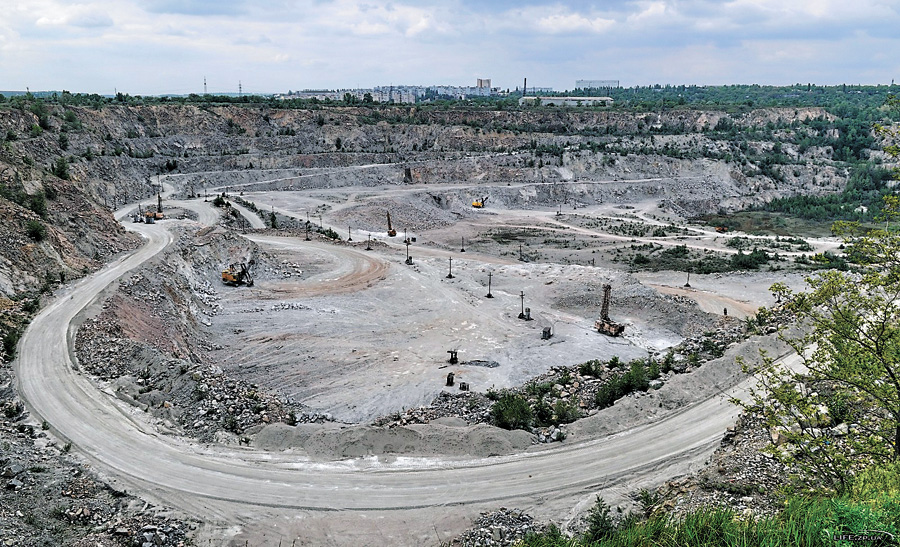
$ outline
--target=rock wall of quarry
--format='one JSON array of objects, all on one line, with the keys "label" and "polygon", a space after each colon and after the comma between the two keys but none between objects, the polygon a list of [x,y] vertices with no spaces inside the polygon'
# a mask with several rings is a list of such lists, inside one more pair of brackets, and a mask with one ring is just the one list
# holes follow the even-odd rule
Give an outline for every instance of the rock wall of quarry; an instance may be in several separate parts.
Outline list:
[{"label": "rock wall of quarry", "polygon": [[[0,110],[0,127],[14,131],[20,138],[5,145],[12,156],[31,158],[37,168],[48,169],[58,157],[68,157],[72,181],[100,203],[117,204],[152,195],[159,174],[185,176],[184,193],[198,193],[208,187],[297,176],[302,170],[383,164],[385,169],[361,170],[353,178],[361,184],[531,181],[632,179],[655,176],[690,176],[695,172],[719,182],[727,180],[723,161],[708,162],[704,157],[676,162],[653,152],[668,142],[681,150],[728,152],[728,143],[703,133],[727,117],[737,128],[831,116],[820,108],[760,109],[734,115],[721,111],[682,110],[642,113],[596,110],[545,109],[520,111],[402,107],[324,107],[306,110],[243,106],[147,105],[141,106],[69,107],[54,107],[47,119],[48,130],[31,137],[28,129],[39,119],[29,111]],[[765,175],[749,173],[749,183],[741,192],[763,192],[761,199],[798,191],[817,192],[833,191],[845,181],[811,151],[795,158],[802,167],[796,176],[793,169],[780,184]],[[321,178],[304,182],[326,186],[347,183],[345,177],[324,174]],[[76,117],[81,129],[67,129],[66,116]],[[557,156],[541,154],[540,148],[566,150]],[[726,206],[737,206],[744,202],[728,195]],[[612,146],[615,151],[596,151],[596,144]],[[68,146],[63,151],[58,141],[65,132]],[[752,143],[762,152],[773,143]],[[594,147],[587,159],[584,147]]]},{"label": "rock wall of quarry", "polygon": [[[812,148],[801,153],[786,142],[781,150],[793,160],[778,180],[734,159],[745,153],[763,154],[775,147],[775,142],[750,142],[746,150],[704,131],[726,117],[739,128],[831,116],[820,108],[753,110],[735,115],[721,111],[675,110],[636,113],[605,110],[540,109],[523,111],[413,107],[322,107],[314,109],[276,109],[265,106],[156,105],[91,107],[47,105],[42,116],[29,109],[0,109],[0,182],[3,188],[0,204],[0,294],[8,298],[50,287],[94,269],[115,254],[138,244],[138,238],[125,232],[107,211],[155,193],[161,179],[171,182],[182,195],[197,194],[210,187],[260,189],[323,188],[349,186],[453,184],[461,187],[424,193],[408,219],[397,218],[413,228],[439,225],[471,212],[467,204],[482,194],[479,185],[493,185],[492,201],[511,207],[553,206],[558,203],[593,203],[662,199],[690,215],[737,209],[784,195],[834,192],[846,185],[848,170],[830,163],[827,150]],[[534,188],[501,190],[504,183],[533,184]],[[46,196],[45,211],[31,202],[41,191]],[[33,233],[35,222],[44,227],[42,238]],[[14,300],[7,300],[7,307],[18,308]]]}]

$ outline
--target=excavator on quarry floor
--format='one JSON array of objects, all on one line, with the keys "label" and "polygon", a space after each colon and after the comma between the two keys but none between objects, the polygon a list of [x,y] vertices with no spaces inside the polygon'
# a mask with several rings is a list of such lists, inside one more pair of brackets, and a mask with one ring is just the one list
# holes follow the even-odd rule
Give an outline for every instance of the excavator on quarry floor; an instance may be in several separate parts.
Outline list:
[{"label": "excavator on quarry floor", "polygon": [[225,285],[234,286],[246,285],[247,286],[253,286],[254,282],[250,272],[250,268],[255,262],[250,260],[249,265],[244,263],[234,263],[229,265],[228,268],[222,271],[222,281]]},{"label": "excavator on quarry floor", "polygon": [[481,200],[476,200],[472,202],[472,207],[475,208],[483,208],[488,198],[488,196],[484,196]]}]

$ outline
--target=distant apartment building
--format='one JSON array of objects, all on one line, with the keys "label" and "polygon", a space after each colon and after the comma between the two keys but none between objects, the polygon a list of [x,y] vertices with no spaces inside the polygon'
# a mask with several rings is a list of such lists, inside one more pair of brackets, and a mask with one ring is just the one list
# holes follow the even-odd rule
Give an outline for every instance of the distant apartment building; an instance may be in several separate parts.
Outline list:
[{"label": "distant apartment building", "polygon": [[536,95],[542,93],[553,93],[553,87],[527,87],[525,91],[525,95]]},{"label": "distant apartment building", "polygon": [[598,89],[619,88],[619,80],[576,80],[575,89]]},{"label": "distant apartment building", "polygon": [[407,85],[387,86],[378,86],[373,88],[365,89],[315,90],[294,91],[287,94],[276,95],[280,100],[299,99],[310,99],[342,101],[347,94],[360,101],[365,100],[366,95],[370,95],[373,101],[380,103],[413,104],[429,99],[439,99],[443,98],[458,99],[464,99],[472,97],[487,97],[499,94],[499,89],[491,88],[491,79],[479,78],[476,82],[476,86],[411,86]]},{"label": "distant apartment building", "polygon": [[519,99],[519,105],[535,105],[537,104],[547,106],[611,106],[613,103],[613,99],[609,97],[572,97],[550,96],[526,96]]}]

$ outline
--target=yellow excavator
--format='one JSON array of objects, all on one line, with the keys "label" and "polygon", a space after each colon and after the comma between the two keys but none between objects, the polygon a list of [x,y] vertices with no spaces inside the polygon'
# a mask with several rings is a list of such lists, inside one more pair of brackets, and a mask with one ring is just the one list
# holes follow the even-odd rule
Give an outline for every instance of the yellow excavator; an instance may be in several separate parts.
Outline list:
[{"label": "yellow excavator", "polygon": [[476,200],[472,202],[472,207],[477,208],[483,208],[488,198],[487,195],[480,200]]},{"label": "yellow excavator", "polygon": [[395,229],[393,229],[391,221],[391,217],[389,212],[387,212],[387,220],[388,228],[387,235],[390,237],[394,237],[398,234],[397,233]]},{"label": "yellow excavator", "polygon": [[[224,285],[235,286],[245,285],[249,287],[253,286],[254,282],[250,273],[248,264],[243,263],[235,263],[228,266],[228,268],[222,271],[222,281]],[[251,267],[254,263],[252,259],[249,263]]]}]

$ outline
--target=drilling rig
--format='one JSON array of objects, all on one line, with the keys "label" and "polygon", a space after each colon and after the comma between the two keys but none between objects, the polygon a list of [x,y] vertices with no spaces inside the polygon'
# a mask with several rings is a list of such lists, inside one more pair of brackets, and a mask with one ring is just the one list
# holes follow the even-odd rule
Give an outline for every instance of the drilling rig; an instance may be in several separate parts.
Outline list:
[{"label": "drilling rig", "polygon": [[611,285],[605,284],[603,287],[604,292],[603,301],[601,312],[601,316],[595,323],[595,327],[598,332],[611,336],[616,337],[623,333],[625,326],[611,320],[609,316],[609,312]]},{"label": "drilling rig", "polygon": [[397,233],[395,229],[393,229],[391,221],[391,217],[389,212],[387,212],[387,220],[388,228],[387,235],[390,237],[394,237],[398,234]]}]

